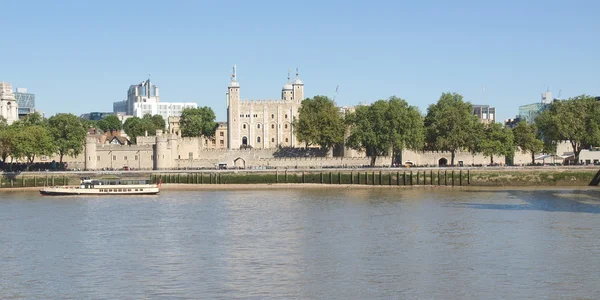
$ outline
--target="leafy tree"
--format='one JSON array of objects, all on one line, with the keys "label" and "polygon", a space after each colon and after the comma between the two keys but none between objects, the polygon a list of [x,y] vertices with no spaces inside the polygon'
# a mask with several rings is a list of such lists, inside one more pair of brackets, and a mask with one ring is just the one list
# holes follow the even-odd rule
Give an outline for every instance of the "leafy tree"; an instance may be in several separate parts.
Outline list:
[{"label": "leafy tree", "polygon": [[386,114],[388,110],[389,106],[388,102],[384,100],[379,100],[368,106],[358,106],[355,112],[348,115],[346,121],[350,126],[350,133],[346,143],[351,148],[361,151],[365,151],[367,155],[371,157],[371,166],[375,165],[377,156],[387,155],[392,147],[392,143],[390,137],[390,123],[386,118]]},{"label": "leafy tree", "polygon": [[153,115],[147,114],[145,115],[144,115],[143,119],[148,119],[154,124],[155,130],[166,130],[166,122],[164,118],[160,115]]},{"label": "leafy tree", "polygon": [[119,131],[121,130],[123,125],[122,123],[116,115],[109,115],[104,118],[103,119],[98,121],[96,125],[98,126],[98,128],[105,132],[111,132],[111,134],[115,131]]},{"label": "leafy tree", "polygon": [[14,127],[10,126],[2,126],[0,129],[0,157],[5,164],[8,157],[9,156],[13,157],[14,150],[15,144],[15,140],[17,131]]},{"label": "leafy tree", "polygon": [[473,113],[472,105],[468,102],[464,102],[462,95],[455,93],[443,93],[437,103],[429,105],[427,114],[425,118],[426,138],[426,146],[429,150],[448,151],[451,153],[451,164],[454,165],[456,151],[465,149],[467,150],[471,148],[471,138],[476,131],[478,122],[477,118]]},{"label": "leafy tree", "polygon": [[50,117],[48,120],[49,130],[52,136],[56,150],[60,157],[60,165],[62,165],[64,155],[75,156],[81,153],[87,132],[78,117],[72,114],[63,113]]},{"label": "leafy tree", "polygon": [[401,154],[404,149],[417,150],[422,150],[424,143],[424,127],[423,118],[417,107],[408,105],[406,101],[397,97],[393,96],[388,99],[388,109],[385,114],[385,117],[389,124],[389,129],[390,141],[392,148],[392,155],[395,159],[392,163],[396,162],[401,163],[402,161]]},{"label": "leafy tree", "polygon": [[19,130],[15,137],[13,156],[19,158],[24,158],[27,160],[29,167],[34,161],[36,156],[45,155],[50,155],[56,150],[50,133],[48,129],[39,125],[32,125],[16,129]]},{"label": "leafy tree", "polygon": [[490,164],[494,164],[494,155],[511,157],[514,152],[514,140],[513,135],[510,129],[503,126],[499,123],[490,123],[484,125],[483,138],[479,144],[479,151],[485,156],[490,158]]},{"label": "leafy tree", "polygon": [[38,112],[34,112],[34,113],[27,115],[24,119],[22,125],[27,126],[39,125],[40,126],[46,126],[47,124],[47,119],[46,119]]},{"label": "leafy tree", "polygon": [[199,108],[184,108],[180,118],[180,125],[182,137],[195,137],[200,136],[209,137],[213,137],[218,126],[218,122],[215,122],[216,116],[211,108],[206,106]]},{"label": "leafy tree", "polygon": [[342,143],[344,139],[345,127],[344,120],[340,115],[337,108],[332,100],[325,96],[315,96],[313,99],[309,98],[304,100],[299,110],[298,118],[294,120],[294,125],[295,133],[299,141],[305,142],[307,146],[314,145],[318,145],[324,150],[328,150],[334,146]]},{"label": "leafy tree", "polygon": [[146,135],[146,133],[151,135],[155,135],[157,128],[149,114],[148,117],[141,118],[135,117],[128,118],[125,122],[123,128],[126,134],[128,135],[132,142],[137,143],[137,137]]},{"label": "leafy tree", "polygon": [[546,144],[554,144],[560,141],[569,141],[572,147],[577,162],[579,159],[580,150],[594,146],[600,145],[600,103],[590,96],[582,95],[563,101],[557,101],[552,103],[549,108],[541,113],[536,119],[536,124],[539,128],[543,138]]},{"label": "leafy tree", "polygon": [[523,153],[531,152],[532,164],[535,164],[535,154],[541,152],[543,149],[544,144],[542,140],[538,138],[538,132],[537,128],[535,124],[531,124],[531,125],[524,121],[520,121],[515,127],[512,131],[513,131],[515,146],[519,148]]}]

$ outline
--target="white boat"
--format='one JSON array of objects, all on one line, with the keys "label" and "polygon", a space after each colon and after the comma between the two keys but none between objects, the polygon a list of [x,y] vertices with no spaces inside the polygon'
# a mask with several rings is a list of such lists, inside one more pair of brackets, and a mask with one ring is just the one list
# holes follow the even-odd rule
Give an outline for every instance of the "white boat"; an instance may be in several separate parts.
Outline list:
[{"label": "white boat", "polygon": [[143,180],[129,181],[131,180],[94,180],[87,178],[82,178],[80,186],[59,186],[45,187],[40,190],[40,194],[45,195],[149,195],[158,194],[160,184],[150,184]]}]

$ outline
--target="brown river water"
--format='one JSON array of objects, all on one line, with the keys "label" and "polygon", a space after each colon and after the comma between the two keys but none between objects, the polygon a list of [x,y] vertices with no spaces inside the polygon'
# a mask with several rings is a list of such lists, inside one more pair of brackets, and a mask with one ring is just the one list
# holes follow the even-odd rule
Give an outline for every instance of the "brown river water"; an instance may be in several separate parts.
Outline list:
[{"label": "brown river water", "polygon": [[159,196],[98,197],[43,197],[33,192],[0,192],[0,299],[411,299],[598,299],[600,295],[600,189],[535,189],[495,190],[436,188],[308,189],[164,191]]}]

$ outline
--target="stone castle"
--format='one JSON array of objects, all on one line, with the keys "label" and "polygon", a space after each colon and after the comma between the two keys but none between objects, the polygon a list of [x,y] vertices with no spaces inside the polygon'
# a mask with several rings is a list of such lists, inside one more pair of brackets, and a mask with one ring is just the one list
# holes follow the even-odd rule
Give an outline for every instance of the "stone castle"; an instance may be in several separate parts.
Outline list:
[{"label": "stone castle", "polygon": [[[155,136],[145,136],[137,137],[137,145],[129,145],[122,143],[115,143],[115,139],[108,140],[102,135],[89,135],[86,139],[83,153],[75,157],[64,157],[70,169],[93,170],[122,169],[154,170],[216,168],[305,168],[328,167],[355,167],[370,165],[370,158],[357,151],[338,151],[336,155],[315,155],[314,149],[302,149],[304,145],[297,140],[293,130],[292,123],[304,98],[304,86],[296,69],[296,79],[292,83],[288,72],[288,81],[282,88],[282,100],[240,100],[240,87],[234,66],[227,92],[227,123],[220,122],[214,137],[181,137],[178,117],[169,118],[169,132],[158,130]],[[434,166],[450,164],[450,153],[403,151],[403,163]],[[458,165],[485,165],[490,163],[490,158],[465,152],[456,154],[455,163]],[[530,162],[530,155],[516,152],[514,164],[525,164]],[[377,159],[377,166],[391,166],[392,157],[382,157]],[[41,161],[57,160],[57,157],[42,157]],[[504,162],[505,157],[495,157],[495,162]]]}]

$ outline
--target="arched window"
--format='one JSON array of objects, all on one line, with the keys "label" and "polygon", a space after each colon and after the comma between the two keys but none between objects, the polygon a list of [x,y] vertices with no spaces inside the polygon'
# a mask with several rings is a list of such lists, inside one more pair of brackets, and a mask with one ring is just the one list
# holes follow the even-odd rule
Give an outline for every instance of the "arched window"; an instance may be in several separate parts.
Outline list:
[{"label": "arched window", "polygon": [[260,129],[261,127],[261,125],[259,124],[257,124],[257,128]]},{"label": "arched window", "polygon": [[271,118],[274,119],[274,114],[273,115],[272,113]]},{"label": "arched window", "polygon": [[261,142],[261,138],[259,137],[257,137],[257,142],[260,143]]},{"label": "arched window", "polygon": [[287,137],[285,140],[286,143],[289,141]]},{"label": "arched window", "polygon": [[271,126],[271,129],[275,129],[275,125],[273,123]]},{"label": "arched window", "polygon": [[243,124],[243,129],[246,129],[246,124]]},{"label": "arched window", "polygon": [[286,129],[288,129],[288,125],[286,123],[284,127]]},{"label": "arched window", "polygon": [[285,113],[285,119],[289,118],[288,117],[287,113],[286,115]]},{"label": "arched window", "polygon": [[244,136],[242,139],[242,145],[247,145],[247,137]]},{"label": "arched window", "polygon": [[273,138],[272,137],[271,142],[275,142],[275,139]]}]

